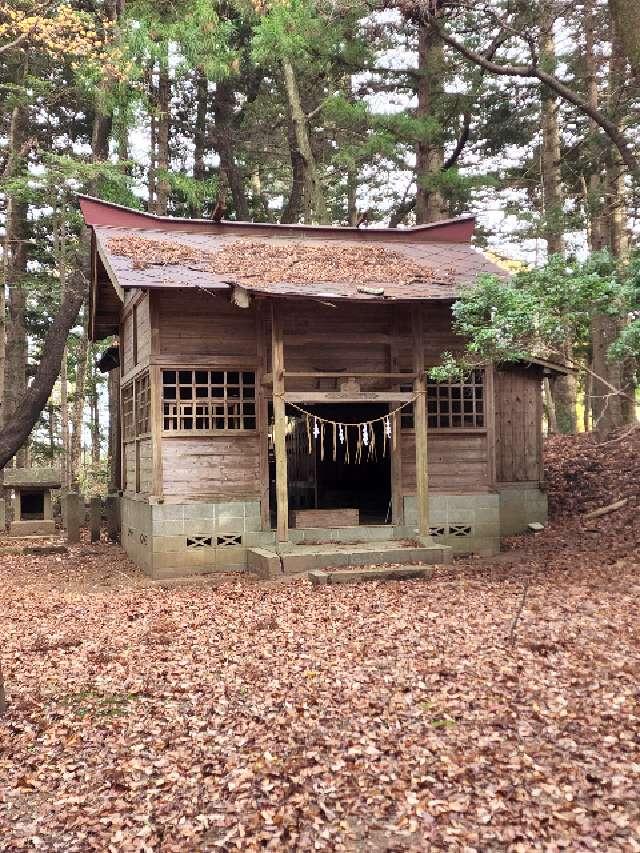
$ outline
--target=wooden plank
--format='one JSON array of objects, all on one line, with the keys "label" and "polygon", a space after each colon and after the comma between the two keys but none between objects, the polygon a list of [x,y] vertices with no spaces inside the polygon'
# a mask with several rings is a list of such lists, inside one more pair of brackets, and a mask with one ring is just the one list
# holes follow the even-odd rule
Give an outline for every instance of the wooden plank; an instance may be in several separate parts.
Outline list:
[{"label": "wooden plank", "polygon": [[273,398],[274,421],[274,439],[276,467],[277,542],[284,542],[288,541],[288,495],[287,472],[286,437],[285,399],[284,388],[284,346],[279,304],[273,300],[271,304],[272,347]]},{"label": "wooden plank", "polygon": [[263,530],[270,530],[269,480],[268,457],[269,424],[268,417],[268,400],[264,390],[264,378],[267,367],[266,321],[265,306],[263,302],[258,302],[256,306],[256,342],[257,352],[256,375],[256,422],[259,439],[259,477],[260,491],[261,525]]},{"label": "wooden plank", "polygon": [[414,353],[414,392],[416,399],[414,406],[415,418],[414,416],[416,451],[416,492],[418,527],[418,534],[422,537],[428,537],[429,533],[428,502],[428,478],[426,398],[424,335],[424,314],[422,305],[417,305],[412,312],[412,333]]},{"label": "wooden plank", "polygon": [[286,391],[285,396],[285,402],[311,403],[334,402],[397,402],[409,402],[414,394],[395,391],[362,391],[358,392],[346,391],[328,391]]},{"label": "wooden plank", "polygon": [[150,367],[150,416],[151,436],[152,478],[150,493],[160,498],[164,492],[163,484],[162,429],[163,424],[162,413],[162,384],[161,371],[158,366],[154,365]]},{"label": "wooden plank", "polygon": [[[402,485],[402,442],[401,419],[400,414],[395,414],[392,420],[392,435],[390,456],[391,470],[391,495],[392,521],[394,525],[404,525],[404,505]],[[400,308],[396,306],[392,310],[392,318],[391,341],[389,351],[389,366],[391,373],[401,377],[404,375],[399,372],[400,364],[400,357],[399,342],[401,337],[400,314]],[[415,377],[411,374],[405,374],[411,377],[409,381],[413,382]],[[391,404],[390,409],[395,408]]]},{"label": "wooden plank", "polygon": [[490,485],[494,486],[496,482],[496,432],[495,409],[495,367],[493,363],[489,363],[484,370],[484,401],[485,423],[487,431],[487,447],[488,459],[489,481]]},{"label": "wooden plank", "polygon": [[350,526],[358,526],[360,522],[358,509],[353,509],[344,508],[340,509],[313,509],[293,510],[292,515],[293,527],[298,528],[330,528]]}]

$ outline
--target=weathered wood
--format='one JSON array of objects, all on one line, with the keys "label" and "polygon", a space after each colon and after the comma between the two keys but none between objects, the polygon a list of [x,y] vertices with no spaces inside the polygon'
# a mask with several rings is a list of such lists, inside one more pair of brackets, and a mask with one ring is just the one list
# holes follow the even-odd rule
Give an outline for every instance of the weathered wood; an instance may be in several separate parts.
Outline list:
[{"label": "weathered wood", "polygon": [[495,410],[495,367],[492,363],[487,365],[484,371],[484,403],[485,421],[487,432],[488,478],[490,486],[495,486],[496,480],[496,443]]},{"label": "weathered wood", "polygon": [[161,369],[153,364],[150,369],[150,405],[151,439],[151,459],[152,469],[150,493],[156,496],[162,496],[164,492],[162,445],[163,437],[162,398],[162,386]]},{"label": "weathered wood", "polygon": [[282,322],[279,312],[281,306],[276,302],[272,302],[271,324],[272,328],[272,365],[273,387],[274,439],[276,466],[276,500],[277,522],[277,542],[284,542],[288,540],[288,495],[287,472],[286,437],[285,397],[284,392],[284,350]]},{"label": "weathered wood", "polygon": [[101,522],[102,502],[99,496],[95,496],[90,499],[89,523],[90,535],[90,540],[92,544],[100,541],[101,531]]},{"label": "weathered wood", "polygon": [[429,537],[428,482],[427,431],[425,363],[424,338],[424,320],[423,305],[413,307],[412,316],[412,330],[414,354],[414,392],[416,399],[414,406],[414,420],[416,451],[416,494],[418,529],[419,537]]},{"label": "weathered wood", "polygon": [[259,301],[256,306],[256,342],[257,354],[256,377],[256,421],[259,445],[259,478],[260,492],[261,526],[264,531],[270,529],[269,479],[268,460],[269,425],[268,420],[268,401],[264,389],[264,378],[267,367],[267,337],[265,304]]},{"label": "weathered wood", "polygon": [[292,513],[292,526],[296,528],[329,528],[351,526],[358,526],[360,522],[359,513],[359,509],[340,508],[342,509],[312,509],[294,510]]},{"label": "weathered wood", "polygon": [[583,517],[585,520],[598,518],[607,515],[624,507],[628,502],[628,498],[623,498],[615,502],[584,514]]},{"label": "weathered wood", "polygon": [[388,391],[328,391],[286,391],[285,396],[285,402],[310,403],[343,402],[357,403],[362,402],[393,402],[398,403],[411,401],[413,394],[408,392]]},{"label": "weathered wood", "polygon": [[[390,453],[391,471],[391,515],[393,524],[399,526],[404,524],[404,502],[402,486],[402,442],[401,419],[400,414],[395,414],[392,419],[392,433]],[[392,327],[391,334],[391,341],[389,351],[389,366],[391,374],[395,374],[394,378],[400,377],[404,379],[404,375],[399,372],[400,360],[399,342],[401,337],[400,316],[400,307],[394,307],[391,320]],[[407,381],[413,382],[415,377],[411,374],[406,375],[410,377]],[[390,410],[394,408],[391,404]]]}]

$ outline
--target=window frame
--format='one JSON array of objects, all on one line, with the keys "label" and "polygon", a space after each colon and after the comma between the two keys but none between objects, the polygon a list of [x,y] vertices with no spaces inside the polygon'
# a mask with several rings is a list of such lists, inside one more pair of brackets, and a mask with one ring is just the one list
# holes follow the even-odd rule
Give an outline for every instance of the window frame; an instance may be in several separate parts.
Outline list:
[{"label": "window frame", "polygon": [[[485,368],[480,367],[472,369],[473,381],[439,382],[427,378],[426,389],[427,428],[429,432],[458,434],[469,433],[479,434],[488,432],[487,397],[487,376]],[[402,432],[415,432],[414,405],[401,411],[400,416]],[[465,413],[465,403],[470,397],[465,398],[465,390],[471,390],[470,399],[472,404],[469,411]],[[446,426],[429,422],[435,417],[438,421],[442,418],[448,418],[449,422]],[[458,417],[462,420],[459,426],[452,425],[452,417]],[[448,411],[440,407],[440,400],[447,402]],[[413,391],[413,386],[401,386],[401,390]],[[460,411],[454,412],[453,407],[459,401]],[[472,418],[473,424],[464,424],[465,418]],[[435,411],[429,411],[432,402],[436,402]],[[448,394],[439,394],[441,390],[448,391]],[[480,373],[480,381],[474,377]],[[453,391],[459,391],[459,398]],[[478,425],[479,418],[483,424]],[[411,424],[406,423],[411,418]],[[480,388],[480,395],[476,392]],[[480,402],[480,411],[477,409]]]},{"label": "window frame", "polygon": [[[256,366],[225,366],[179,365],[173,366],[163,365],[160,370],[160,389],[161,435],[170,438],[193,437],[207,437],[254,436],[258,434],[258,391],[257,380],[258,372]],[[192,421],[193,427],[183,427],[179,425],[179,419]],[[180,388],[191,389],[191,396],[182,398]],[[199,420],[208,421],[208,426],[197,428],[194,424]],[[175,397],[166,397],[167,388],[175,388]],[[222,420],[225,425],[216,427],[210,425],[216,420]],[[166,374],[176,375],[174,382],[166,381]],[[191,373],[191,380],[181,379],[180,374]],[[237,374],[238,381],[229,381],[229,374]],[[166,406],[176,406],[176,411],[167,413]],[[216,374],[223,376],[221,381],[212,381]],[[223,412],[214,413],[213,406],[221,407]],[[190,413],[181,413],[180,406],[184,409],[192,408]],[[206,407],[206,411],[193,411],[199,406]],[[244,425],[247,418],[253,425],[248,427]],[[172,421],[178,425],[167,427],[167,423]],[[208,377],[206,382],[201,375],[206,373]],[[236,422],[238,426],[230,426],[230,421]],[[230,396],[229,388],[237,392]],[[246,396],[245,389],[251,390]],[[233,412],[233,405],[238,409]]]}]

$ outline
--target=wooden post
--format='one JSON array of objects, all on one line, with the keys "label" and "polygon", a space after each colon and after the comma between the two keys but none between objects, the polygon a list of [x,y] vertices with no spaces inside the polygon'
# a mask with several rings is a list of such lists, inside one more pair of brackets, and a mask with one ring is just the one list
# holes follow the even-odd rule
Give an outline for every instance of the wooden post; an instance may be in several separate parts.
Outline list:
[{"label": "wooden post", "polygon": [[64,513],[67,536],[67,542],[71,544],[80,542],[81,510],[81,497],[77,491],[67,491],[63,498],[65,506]]},{"label": "wooden post", "polygon": [[162,497],[164,493],[162,447],[163,414],[162,409],[162,370],[157,364],[161,346],[160,333],[159,294],[148,290],[150,330],[151,334],[149,378],[150,386],[150,418],[152,453],[152,473],[151,494],[157,497]]},{"label": "wooden post", "polygon": [[269,431],[268,414],[268,401],[266,396],[263,382],[264,376],[267,371],[267,347],[265,303],[258,299],[255,303],[256,317],[257,362],[256,377],[256,424],[258,432],[259,450],[259,485],[261,516],[261,526],[263,530],[270,530],[269,479],[268,450],[268,435]]},{"label": "wooden post", "polygon": [[[400,527],[404,522],[404,513],[402,479],[401,419],[400,413],[393,417],[392,427],[393,435],[390,452],[391,456],[391,494],[392,524]],[[399,345],[401,335],[399,309],[396,305],[393,309],[390,349],[389,372],[397,374],[400,370]],[[390,409],[395,408],[398,404],[390,404]]]},{"label": "wooden post", "polygon": [[90,514],[89,518],[90,522],[90,540],[92,544],[100,541],[101,527],[101,517],[102,503],[100,497],[95,496],[90,499]]},{"label": "wooden post", "polygon": [[496,480],[496,425],[495,372],[495,367],[492,361],[484,367],[484,404],[488,462],[488,473],[489,487],[495,490]]},{"label": "wooden post", "polygon": [[412,309],[412,329],[414,360],[414,392],[417,398],[414,405],[415,413],[416,472],[416,493],[418,532],[420,539],[429,537],[428,488],[427,426],[426,397],[425,357],[424,348],[424,322],[423,305],[419,303]]},{"label": "wooden post", "polygon": [[274,300],[271,304],[272,312],[271,316],[272,326],[272,366],[273,388],[274,436],[276,469],[277,542],[284,542],[288,541],[288,495],[287,472],[286,439],[286,426],[284,392],[284,349],[282,322],[279,304]]}]

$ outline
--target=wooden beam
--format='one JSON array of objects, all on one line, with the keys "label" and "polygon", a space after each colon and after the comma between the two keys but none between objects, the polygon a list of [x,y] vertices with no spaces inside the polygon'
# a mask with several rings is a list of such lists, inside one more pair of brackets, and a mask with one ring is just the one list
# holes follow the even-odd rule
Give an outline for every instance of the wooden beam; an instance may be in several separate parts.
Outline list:
[{"label": "wooden beam", "polygon": [[423,305],[415,306],[411,313],[415,376],[414,383],[414,392],[416,396],[414,421],[415,425],[416,460],[416,490],[418,533],[420,537],[429,537],[428,488],[428,464],[425,362],[424,339],[424,322]]},{"label": "wooden beam", "polygon": [[[392,523],[397,526],[404,525],[404,506],[402,480],[401,414],[397,413],[392,420],[391,463],[391,493]],[[398,376],[404,376],[400,372],[400,351],[399,347],[400,337],[400,308],[395,305],[392,311],[392,323],[391,342],[389,350],[389,363],[390,371]],[[414,375],[408,374],[412,382]],[[390,409],[395,407],[390,405]]]},{"label": "wooden beam", "polygon": [[151,494],[157,497],[162,497],[164,492],[163,461],[162,456],[162,430],[163,426],[162,403],[162,372],[156,361],[161,347],[160,334],[159,295],[150,292],[149,297],[149,313],[151,340],[149,376],[150,408],[150,422],[152,449],[152,473]]},{"label": "wooden beam", "polygon": [[281,306],[273,300],[271,304],[272,344],[273,404],[274,418],[274,439],[276,466],[277,542],[284,542],[288,541],[288,494],[287,471],[285,401],[284,390],[284,351]]},{"label": "wooden beam", "polygon": [[356,403],[378,402],[387,403],[396,403],[409,402],[413,396],[411,392],[385,391],[291,391],[285,393],[285,402],[308,403],[343,402]]},{"label": "wooden beam", "polygon": [[257,353],[256,384],[256,424],[259,437],[259,481],[260,491],[261,525],[263,530],[270,530],[270,525],[268,450],[268,436],[269,432],[268,411],[268,400],[264,390],[264,377],[267,365],[267,337],[265,303],[259,300],[256,304],[256,331]]},{"label": "wooden beam", "polygon": [[487,444],[489,483],[490,487],[494,488],[496,483],[496,432],[495,367],[493,363],[489,363],[484,370],[484,395],[485,417],[485,424],[487,432]]}]

